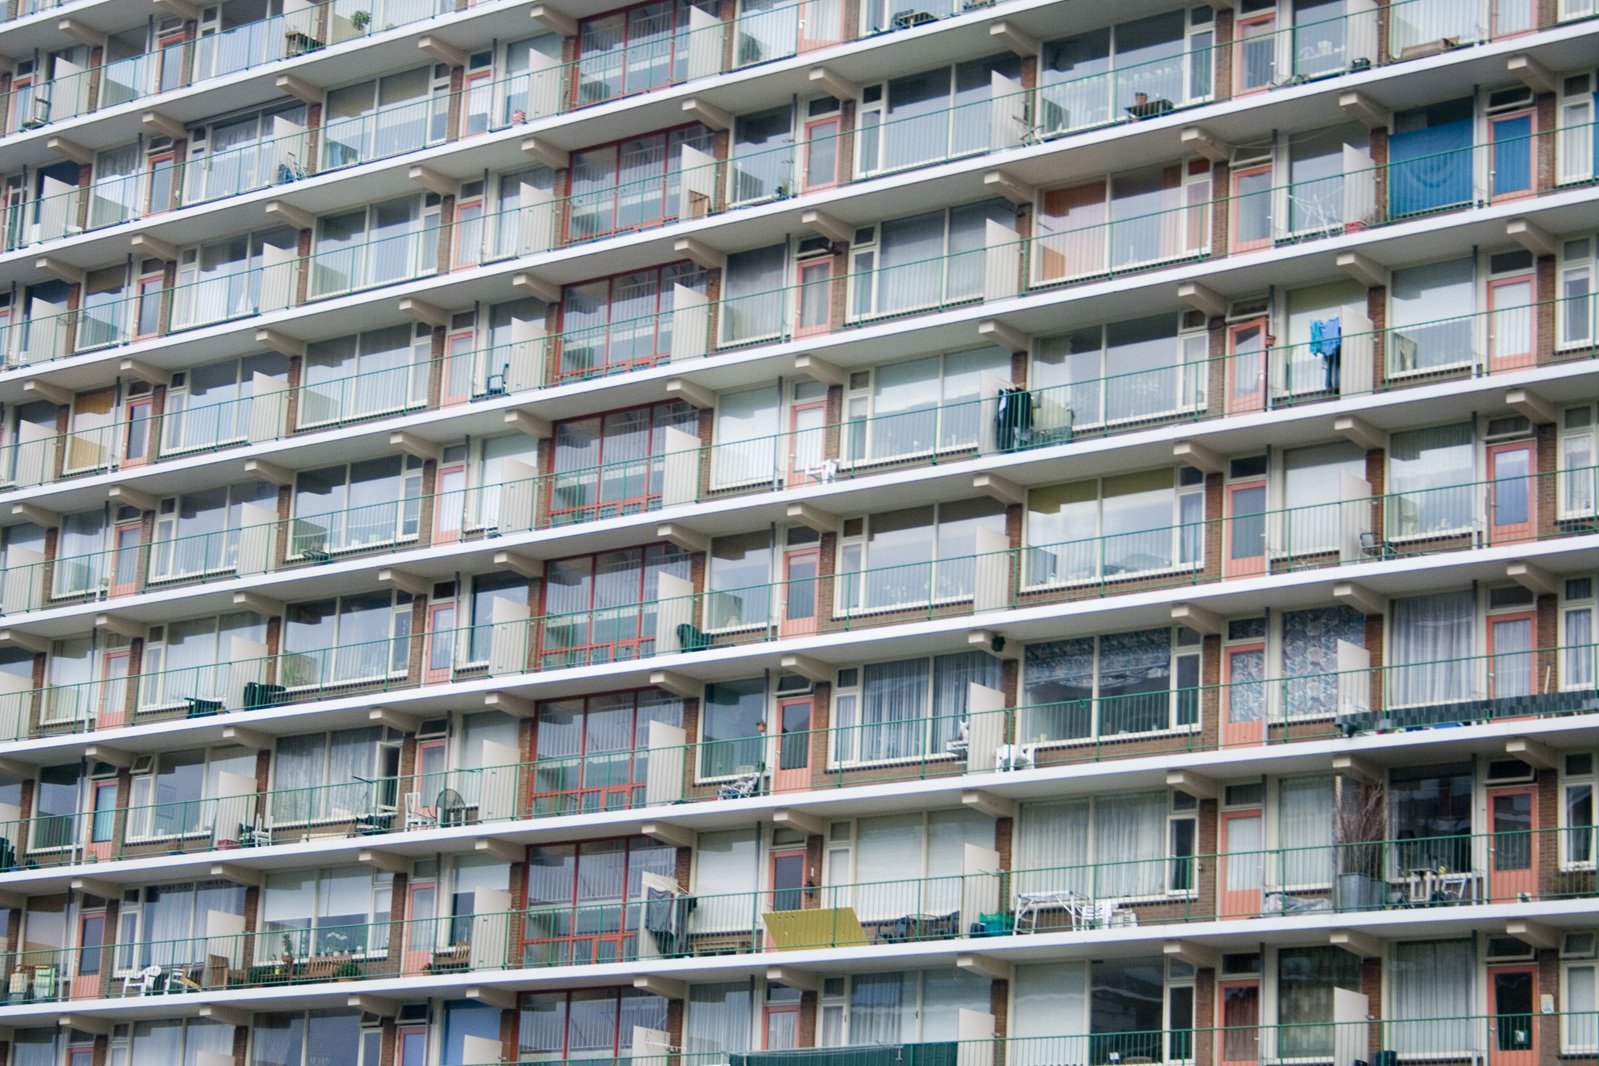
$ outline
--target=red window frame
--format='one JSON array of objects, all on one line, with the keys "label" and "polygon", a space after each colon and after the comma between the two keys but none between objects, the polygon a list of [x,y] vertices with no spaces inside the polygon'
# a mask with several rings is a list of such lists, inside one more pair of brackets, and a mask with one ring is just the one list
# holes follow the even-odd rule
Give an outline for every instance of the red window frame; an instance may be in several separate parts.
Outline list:
[{"label": "red window frame", "polygon": [[[656,607],[656,592],[646,586],[651,573],[658,573],[674,552],[688,556],[664,542],[653,545],[578,555],[551,561],[550,568],[583,560],[588,562],[587,606],[561,611],[563,617],[586,615],[586,620],[574,622],[568,632],[574,635],[581,629],[584,638],[560,647],[549,647],[551,635],[567,627],[550,624],[550,577],[540,584],[540,613],[544,623],[540,631],[540,662],[543,669],[635,660],[653,655],[656,636],[652,631]],[[613,563],[625,560],[633,588],[631,599],[618,598],[623,568],[600,569],[601,559]],[[606,577],[606,599],[613,601],[596,603],[597,573]],[[610,635],[605,639],[595,639],[596,616]],[[631,620],[631,632],[622,634],[621,625]]]},{"label": "red window frame", "polygon": [[[690,412],[694,410],[678,400],[614,410],[560,423],[555,428],[555,440],[559,438],[561,427],[598,420],[596,465],[565,471],[561,469],[559,445],[555,444],[552,454],[553,474],[546,480],[546,512],[552,525],[639,513],[655,509],[659,505],[664,474],[664,431],[670,423],[673,411]],[[625,486],[635,480],[634,467],[641,467],[643,476],[642,492],[623,491],[620,495],[608,495],[607,487],[615,478],[606,473],[608,447],[633,434],[627,424],[613,424],[611,419],[641,416],[646,420],[646,445],[643,453],[623,456],[627,465],[621,479]],[[593,496],[577,506],[563,506],[559,494],[564,488],[588,485]]]},{"label": "red window frame", "polygon": [[[685,260],[656,267],[605,276],[566,286],[563,290],[559,314],[556,376],[559,381],[588,378],[649,367],[670,357],[671,292],[679,277],[703,277],[703,271]],[[631,318],[616,319],[614,313],[618,301],[617,284],[620,279],[642,277],[654,274],[654,312],[647,316],[653,318],[653,337],[647,354],[612,359],[617,324],[635,321]],[[570,315],[569,304],[575,290],[603,283],[607,286],[603,302],[605,309],[605,324],[581,327],[586,336],[604,333],[599,345],[603,356],[587,368],[568,369],[565,364],[566,351],[572,346],[568,336]]]},{"label": "red window frame", "polygon": [[[646,896],[629,899],[626,888],[632,879],[635,849],[662,847],[648,838],[632,837],[621,841],[622,860],[619,881],[622,888],[619,899],[583,900],[579,893],[585,879],[582,872],[585,849],[600,844],[613,844],[612,839],[573,842],[573,859],[569,899],[570,910],[564,923],[568,931],[559,935],[544,937],[528,935],[535,923],[531,920],[535,914],[561,914],[562,901],[537,901],[533,899],[532,882],[536,868],[529,864],[527,892],[529,919],[523,926],[523,960],[537,959],[544,965],[583,964],[626,961],[633,955],[629,948],[638,940],[638,930],[630,915]],[[614,852],[610,847],[598,853]]]},{"label": "red window frame", "polygon": [[[540,788],[549,778],[549,765],[540,773],[536,730],[535,740],[532,806],[535,816],[633,809],[644,806],[648,752],[648,725],[653,719],[641,716],[647,712],[645,702],[663,702],[655,694],[661,690],[649,688],[573,697],[562,702],[582,702],[578,725],[578,752],[544,757],[546,763],[576,762],[576,771],[559,773],[558,782],[571,787]],[[630,706],[626,746],[589,752],[591,716],[601,713],[616,715],[622,710],[617,697],[625,697]],[[608,756],[598,780],[590,783],[590,754]],[[595,709],[595,701],[606,700],[604,708]]]},{"label": "red window frame", "polygon": [[[658,227],[678,219],[672,181],[679,141],[674,140],[674,135],[699,128],[699,123],[688,123],[664,130],[592,145],[574,153],[568,170],[566,191],[569,197],[574,195],[575,172],[580,165],[588,165],[577,157],[611,151],[611,177],[603,192],[581,194],[597,204],[605,203],[604,197],[608,195],[609,224],[596,226],[591,232],[574,233],[571,228],[574,210],[567,210],[563,224],[563,243],[590,241],[613,235]],[[660,165],[658,209],[653,217],[623,224],[619,220],[623,181],[621,159],[623,145],[659,140]],[[629,185],[639,184],[637,180],[628,180]]]}]

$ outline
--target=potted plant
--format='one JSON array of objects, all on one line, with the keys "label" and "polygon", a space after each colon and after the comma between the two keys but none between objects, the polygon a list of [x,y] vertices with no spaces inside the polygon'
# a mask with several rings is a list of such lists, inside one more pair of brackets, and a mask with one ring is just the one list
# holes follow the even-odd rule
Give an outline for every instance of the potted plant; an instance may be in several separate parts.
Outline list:
[{"label": "potted plant", "polygon": [[361,969],[354,960],[346,959],[334,969],[333,976],[336,981],[349,981],[357,979],[361,976]]},{"label": "potted plant", "polygon": [[1385,837],[1388,822],[1385,790],[1380,785],[1363,783],[1341,776],[1337,781],[1335,824],[1336,881],[1335,904],[1339,911],[1381,908],[1385,902],[1386,882],[1384,873]]},{"label": "potted plant", "polygon": [[351,14],[350,21],[352,25],[358,33],[365,33],[371,21],[371,15],[369,11],[363,10],[357,10]]}]

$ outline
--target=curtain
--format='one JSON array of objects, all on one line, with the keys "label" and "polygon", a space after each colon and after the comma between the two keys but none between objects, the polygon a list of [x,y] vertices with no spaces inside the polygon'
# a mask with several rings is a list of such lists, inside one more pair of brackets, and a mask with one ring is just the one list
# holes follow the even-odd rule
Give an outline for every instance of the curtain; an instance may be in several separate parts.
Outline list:
[{"label": "curtain", "polygon": [[279,739],[273,764],[273,782],[271,818],[275,821],[298,821],[312,817],[312,808],[308,807],[309,793],[305,791],[317,783],[320,778],[323,767],[326,738],[322,733],[303,736],[284,737]]},{"label": "curtain", "polygon": [[1425,213],[1469,202],[1472,194],[1472,171],[1471,162],[1473,123],[1469,118],[1429,126],[1408,132],[1391,134],[1389,141],[1389,192],[1390,214],[1395,217]]},{"label": "curtain", "polygon": [[1365,647],[1365,617],[1350,607],[1338,606],[1282,612],[1282,660],[1293,675],[1281,682],[1282,712],[1287,719],[1322,717],[1336,710],[1339,677],[1337,671],[1337,645],[1341,641],[1360,647]]},{"label": "curtain", "polygon": [[1164,889],[1168,795],[1163,791],[1096,799],[1094,812],[1095,888],[1092,894],[1096,899],[1159,895]]},{"label": "curtain", "polygon": [[863,669],[860,740],[857,751],[862,762],[911,757],[922,753],[925,730],[923,723],[928,707],[929,661],[924,658],[894,662],[870,664]]},{"label": "curtain", "polygon": [[1473,636],[1476,598],[1470,589],[1447,593],[1394,599],[1392,607],[1393,634],[1390,640],[1394,666],[1389,672],[1388,706],[1398,707],[1431,704],[1470,698],[1474,690]]},{"label": "curtain", "polygon": [[878,367],[873,375],[872,418],[869,435],[869,459],[878,460],[908,456],[931,451],[935,446],[939,411],[940,357],[933,356]]},{"label": "curtain", "polygon": [[327,770],[322,782],[326,787],[318,790],[318,800],[314,806],[316,818],[343,818],[371,812],[374,799],[374,787],[369,780],[374,763],[374,752],[381,735],[378,728],[334,731],[330,738]]},{"label": "curtain", "polygon": [[772,479],[779,470],[779,456],[784,448],[783,438],[772,435],[781,425],[781,388],[775,385],[719,396],[717,405],[711,472],[712,487],[719,488]]},{"label": "curtain", "polygon": [[[906,974],[856,974],[852,980],[849,1040],[852,1045],[897,1045],[905,1039],[907,1030],[914,1026],[914,985],[907,989]],[[915,981],[915,975],[909,975],[910,981]]]},{"label": "curtain", "polygon": [[1475,454],[1472,425],[1464,423],[1392,434],[1390,440],[1387,522],[1389,538],[1457,534],[1472,527],[1475,520]]},{"label": "curtain", "polygon": [[1334,858],[1334,781],[1330,775],[1282,780],[1279,787],[1278,838],[1284,849],[1282,864],[1278,871],[1268,873],[1268,883],[1275,881],[1283,889],[1331,886]]},{"label": "curtain", "polygon": [[1365,451],[1351,441],[1285,450],[1284,514],[1276,548],[1297,555],[1337,549],[1342,531],[1341,489],[1343,475],[1347,474],[1361,481],[1366,481]]},{"label": "curtain", "polygon": [[162,1063],[171,1066],[181,1066],[184,1060],[181,1050],[183,1039],[183,1020],[144,1022],[134,1024],[129,1051],[133,1060],[142,1063]]},{"label": "curtain", "polygon": [[749,830],[701,833],[695,855],[694,891],[698,899],[691,921],[694,932],[737,932],[749,929],[752,919],[749,895],[757,889],[759,856],[757,836]]},{"label": "curtain", "polygon": [[991,817],[969,810],[930,812],[927,816],[927,863],[925,873],[929,880],[923,892],[923,911],[941,914],[959,910],[963,896],[965,881],[963,876],[965,871],[965,849],[968,844],[985,849],[993,849],[995,842],[995,822]]},{"label": "curtain", "polygon": [[1564,1036],[1561,1049],[1562,1053],[1583,1052],[1591,1053],[1599,1048],[1599,1005],[1599,982],[1595,979],[1599,967],[1592,963],[1568,965],[1566,969],[1566,995],[1562,1009],[1566,1012]]},{"label": "curtain", "polygon": [[252,1019],[251,1066],[300,1066],[302,1061],[304,1038],[304,1016],[301,1011],[284,1014],[258,1014]]},{"label": "curtain", "polygon": [[1475,259],[1468,258],[1393,271],[1385,357],[1391,374],[1420,371],[1473,363],[1475,348],[1475,321],[1470,316],[1476,305]]},{"label": "curtain", "polygon": [[922,1043],[954,1041],[958,1039],[958,1020],[960,1008],[987,1014],[990,1009],[990,981],[958,969],[929,969],[921,973],[922,999],[920,1013],[920,1031],[912,1037]]},{"label": "curtain", "polygon": [[941,752],[959,731],[960,722],[969,716],[969,684],[975,684],[997,690],[1001,685],[1002,666],[999,660],[983,652],[974,651],[934,657],[931,734],[926,749],[929,753]]},{"label": "curtain", "polygon": [[[133,217],[139,190],[139,173],[142,153],[136,143],[99,153],[95,165],[89,221],[89,228],[97,228],[122,222]],[[41,211],[48,211],[49,207],[41,206]]]},{"label": "curtain", "polygon": [[1474,1035],[1472,977],[1475,971],[1472,940],[1397,943],[1391,946],[1389,969],[1390,1017],[1397,1020],[1385,1023],[1388,1045],[1403,1055],[1445,1055],[1473,1049],[1478,1042]]},{"label": "curtain", "polygon": [[1016,965],[1012,985],[1014,1000],[1010,1021],[1007,1061],[1014,1066],[1051,1066],[1055,1064],[1088,1062],[1087,1019],[1087,985],[1085,963],[1079,960],[1068,960],[1056,963]]},{"label": "curtain", "polygon": [[729,255],[725,272],[722,305],[723,340],[728,343],[744,343],[784,333],[784,309],[789,301],[784,279],[788,258],[787,244],[778,245]]},{"label": "curtain", "polygon": [[875,282],[877,293],[877,309],[880,314],[892,314],[938,303],[943,290],[945,213],[940,211],[884,223],[880,228],[880,263]]},{"label": "curtain", "polygon": [[[1333,1053],[1335,1042],[1333,992],[1335,987],[1358,992],[1361,986],[1361,963],[1353,955],[1334,947],[1282,948],[1278,956],[1278,985],[1279,1055],[1285,1058],[1327,1057]],[[1412,1015],[1395,1015],[1406,1019]]]},{"label": "curtain", "polygon": [[1090,801],[1085,799],[1025,805],[1017,824],[1018,871],[1013,878],[1018,893],[1072,891],[1086,896],[1091,892],[1093,872],[1087,865],[1089,856]]},{"label": "curtain", "polygon": [[858,825],[857,858],[857,885],[842,898],[825,902],[826,907],[852,905],[864,921],[888,920],[916,912],[935,913],[939,908],[922,905],[923,886],[919,879],[924,875],[924,816],[920,813],[861,819]]},{"label": "curtain", "polygon": [[[1059,641],[1028,645],[1024,650],[1024,669],[1025,687],[1018,736],[1025,741],[1045,741],[1084,738],[1092,735],[1092,709],[1095,669],[1094,637],[1080,637]],[[1041,552],[1032,554],[1035,565],[1039,565]]]},{"label": "curtain", "polygon": [[723,1055],[740,1053],[751,1046],[752,991],[748,982],[722,984],[691,984],[684,1026],[684,1052],[690,1055]]},{"label": "curtain", "polygon": [[[234,1029],[232,1025],[202,1020],[191,1020],[186,1023],[184,1066],[195,1066],[201,1053],[208,1053],[231,1058],[234,1038]],[[173,1060],[161,1059],[140,1060],[167,1064]]]}]

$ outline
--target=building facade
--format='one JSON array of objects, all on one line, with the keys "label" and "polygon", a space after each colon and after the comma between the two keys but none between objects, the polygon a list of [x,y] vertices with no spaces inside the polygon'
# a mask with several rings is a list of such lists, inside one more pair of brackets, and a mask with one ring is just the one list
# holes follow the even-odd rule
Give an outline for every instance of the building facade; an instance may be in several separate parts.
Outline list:
[{"label": "building facade", "polygon": [[0,17],[0,969],[3,1066],[482,1066],[629,1059],[634,1066],[1409,1066],[1548,1066],[1599,1061],[1599,136],[1599,9],[1592,0],[1139,0],[1105,11],[1062,0],[657,0],[619,9],[575,0],[7,0]]}]

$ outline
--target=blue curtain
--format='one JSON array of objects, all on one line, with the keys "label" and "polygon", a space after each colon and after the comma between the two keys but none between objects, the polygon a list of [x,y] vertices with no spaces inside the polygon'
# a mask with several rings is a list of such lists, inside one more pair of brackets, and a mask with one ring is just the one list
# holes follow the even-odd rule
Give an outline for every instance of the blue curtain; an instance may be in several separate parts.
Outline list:
[{"label": "blue curtain", "polygon": [[1496,197],[1513,193],[1531,191],[1532,127],[1532,115],[1524,115],[1511,119],[1503,119],[1493,124],[1492,195]]},{"label": "blue curtain", "polygon": [[1472,185],[1472,120],[1463,119],[1391,136],[1389,144],[1389,213],[1392,218],[1433,211],[1470,201]]}]

